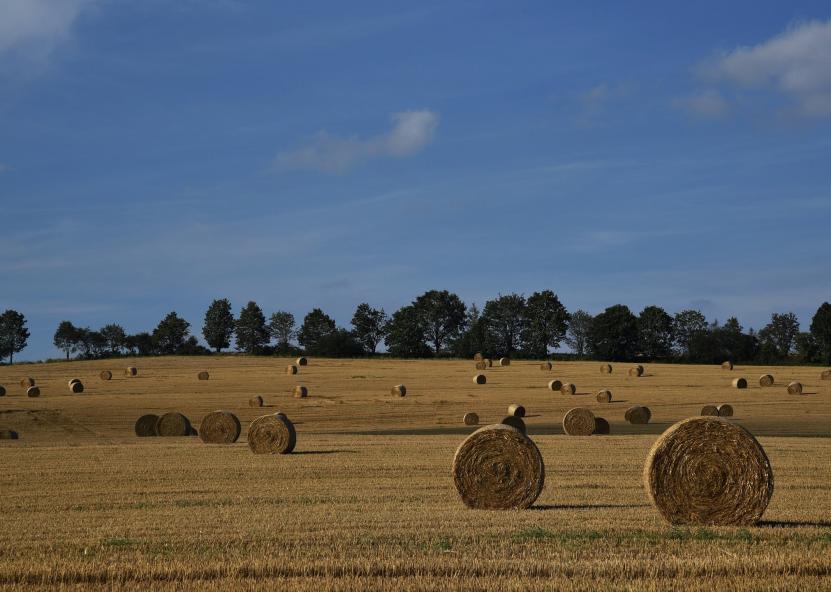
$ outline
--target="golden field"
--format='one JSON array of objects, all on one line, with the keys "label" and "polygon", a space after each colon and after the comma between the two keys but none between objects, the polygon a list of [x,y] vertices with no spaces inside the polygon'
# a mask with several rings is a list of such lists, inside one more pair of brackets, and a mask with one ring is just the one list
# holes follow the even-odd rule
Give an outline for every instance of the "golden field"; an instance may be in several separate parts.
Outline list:
[{"label": "golden field", "polygon": [[[8,391],[0,401],[0,429],[17,429],[21,439],[0,441],[0,589],[115,587],[121,589],[253,589],[275,587],[305,590],[529,590],[632,590],[831,589],[831,381],[821,381],[819,367],[739,367],[729,372],[714,366],[647,365],[643,378],[626,376],[627,365],[617,364],[612,375],[602,375],[596,362],[555,363],[553,371],[540,371],[539,363],[516,361],[509,367],[487,369],[488,384],[475,386],[473,361],[313,360],[294,377],[284,374],[289,359],[231,357],[161,358],[0,366],[0,382]],[[647,501],[641,478],[643,463],[656,436],[676,421],[697,414],[704,404],[731,403],[735,420],[758,436],[771,460],[775,476],[775,494],[762,523],[753,528],[675,528],[665,524]],[[464,412],[477,411],[482,424],[499,422],[511,402],[524,404],[529,435],[541,449],[546,465],[546,488],[531,510],[502,512],[470,510],[460,504],[449,470],[456,447],[475,428],[462,425]],[[197,429],[203,415],[218,408],[233,411],[244,425],[240,441],[230,446],[205,445],[197,438],[136,438],[132,430],[138,415],[176,410],[186,414]],[[295,453],[283,456],[253,456],[245,444],[246,425],[258,415],[283,410],[294,422],[299,436]],[[586,406],[611,423],[610,436],[567,437],[559,426],[563,414],[573,406]],[[634,403],[651,407],[653,421],[644,427],[623,422],[624,411]],[[577,395],[568,396],[546,389],[553,377],[577,384]],[[23,376],[34,377],[43,394],[29,399],[18,383]],[[615,399],[611,404],[595,403],[594,392],[609,387]],[[787,395],[786,384],[798,378],[805,386],[805,395]],[[767,371],[776,377],[775,387],[759,388],[758,377]],[[308,399],[295,399],[290,392],[297,383],[309,387]],[[729,382],[738,375],[748,378],[749,389],[734,390]],[[85,393],[70,394],[68,379],[81,378]],[[249,397],[263,395],[265,408],[248,408]],[[407,397],[391,396],[391,386],[406,384]],[[97,376],[102,369],[113,370],[114,380],[103,382]],[[138,366],[138,377],[122,376],[126,365]],[[200,370],[210,371],[210,381],[197,381]]]}]

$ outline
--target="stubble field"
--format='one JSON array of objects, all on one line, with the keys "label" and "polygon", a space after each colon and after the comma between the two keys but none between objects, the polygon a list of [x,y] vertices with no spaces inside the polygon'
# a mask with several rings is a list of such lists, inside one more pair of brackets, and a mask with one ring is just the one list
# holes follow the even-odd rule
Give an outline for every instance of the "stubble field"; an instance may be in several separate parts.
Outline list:
[{"label": "stubble field", "polygon": [[[17,429],[20,440],[0,440],[0,589],[116,587],[122,589],[251,589],[269,587],[306,590],[529,590],[630,590],[831,589],[831,381],[821,381],[818,367],[739,367],[729,372],[713,366],[647,365],[644,377],[628,377],[625,365],[616,365],[612,376],[601,375],[598,363],[556,363],[548,373],[531,361],[487,370],[488,384],[475,386],[473,361],[313,360],[294,377],[284,374],[288,359],[229,357],[167,358],[23,365],[0,368],[0,383],[9,391],[0,401],[0,429]],[[673,528],[648,503],[640,477],[647,453],[658,434],[678,420],[698,414],[704,404],[730,403],[736,411],[732,420],[752,430],[766,449],[775,473],[775,494],[761,524],[752,528]],[[449,470],[456,447],[475,428],[462,425],[464,412],[477,411],[482,425],[500,421],[511,402],[526,406],[528,433],[541,450],[546,466],[546,486],[533,508],[525,511],[476,511],[461,505]],[[179,410],[198,427],[203,415],[218,408],[235,412],[244,426],[239,442],[231,446],[205,445],[197,438],[136,438],[132,426],[140,414]],[[245,442],[246,427],[256,416],[282,410],[294,421],[299,436],[294,454],[282,456],[252,455]],[[564,412],[585,405],[612,424],[609,436],[568,437],[559,426]],[[641,427],[624,422],[624,411],[634,403],[651,407],[652,423]],[[571,397],[546,389],[553,377],[577,384],[577,394]],[[43,395],[28,399],[18,383],[24,375],[35,378]],[[595,402],[594,392],[609,387],[615,399],[610,405]],[[806,386],[804,395],[788,395],[785,385],[796,378]],[[70,394],[66,381],[78,377],[85,383],[84,394]],[[777,378],[773,388],[759,388],[758,377],[767,371]],[[295,399],[290,392],[297,383],[309,387],[308,399]],[[749,379],[749,389],[734,390],[729,382],[740,375]],[[408,386],[405,398],[390,396],[390,388],[399,382]],[[248,408],[249,397],[263,395],[265,408]],[[105,383],[97,377],[102,368],[113,370],[114,379]],[[138,366],[138,377],[122,376],[126,365]],[[195,379],[200,369],[211,372],[208,382]]]}]

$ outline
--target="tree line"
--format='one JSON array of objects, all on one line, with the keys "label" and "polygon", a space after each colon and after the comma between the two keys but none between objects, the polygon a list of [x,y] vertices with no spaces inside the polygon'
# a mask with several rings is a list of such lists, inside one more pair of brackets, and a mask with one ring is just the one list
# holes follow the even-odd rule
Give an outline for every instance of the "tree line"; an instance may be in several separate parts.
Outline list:
[{"label": "tree line", "polygon": [[[298,328],[293,314],[279,310],[267,316],[257,302],[248,302],[235,317],[229,299],[215,299],[205,313],[201,332],[208,349],[191,332],[191,324],[173,311],[166,315],[151,332],[129,334],[115,322],[96,330],[61,321],[52,342],[67,357],[89,359],[126,355],[209,354],[235,347],[236,351],[257,355],[283,355],[299,353],[329,357],[373,356],[383,342],[389,356],[408,358],[445,357],[471,357],[479,351],[487,356],[542,359],[566,345],[575,358],[617,361],[678,361],[696,363],[719,363],[726,360],[745,364],[802,363],[831,364],[831,303],[823,303],[814,314],[808,331],[802,331],[795,313],[773,313],[769,323],[759,331],[745,330],[734,316],[721,323],[709,320],[699,310],[684,310],[672,315],[659,306],[648,306],[637,314],[619,303],[594,316],[583,310],[569,312],[551,289],[528,295],[502,294],[486,302],[482,310],[474,304],[467,306],[458,295],[447,291],[429,290],[391,315],[366,303],[358,304],[348,328],[338,326],[335,320],[318,307],[307,313]],[[26,346],[29,335],[23,315],[10,309],[0,316],[0,359],[12,356]]]}]

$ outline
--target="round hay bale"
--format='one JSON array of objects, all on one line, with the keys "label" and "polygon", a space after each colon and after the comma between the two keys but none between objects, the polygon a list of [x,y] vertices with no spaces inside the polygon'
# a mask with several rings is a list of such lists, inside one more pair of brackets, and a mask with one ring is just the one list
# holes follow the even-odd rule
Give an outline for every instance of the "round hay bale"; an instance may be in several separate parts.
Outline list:
[{"label": "round hay bale", "polygon": [[644,372],[644,367],[641,365],[637,365],[629,369],[628,374],[630,376],[639,377],[643,376]]},{"label": "round hay bale", "polygon": [[821,372],[821,380],[831,380],[831,370],[825,370]]},{"label": "round hay bale", "polygon": [[76,378],[74,378],[68,381],[68,385],[71,389],[72,384],[77,382],[81,382],[80,379]]},{"label": "round hay bale", "polygon": [[406,396],[407,390],[405,385],[401,384],[392,387],[391,392],[392,395],[402,397]]},{"label": "round hay bale", "polygon": [[286,374],[289,375],[296,375],[298,372],[298,367],[294,365],[288,365],[286,369]]},{"label": "round hay bale", "polygon": [[134,429],[136,436],[141,437],[153,437],[158,436],[157,425],[159,418],[156,414],[147,414],[138,418],[135,424]]},{"label": "round hay bale", "polygon": [[726,361],[721,364],[721,368],[725,370],[733,370],[734,368],[732,361]]},{"label": "round hay bale", "polygon": [[603,364],[600,366],[600,370],[601,374],[611,374],[613,370],[611,365],[609,364]]},{"label": "round hay bale", "polygon": [[764,374],[759,379],[759,383],[761,387],[770,387],[774,385],[774,379],[773,375],[769,374]]},{"label": "round hay bale", "polygon": [[35,397],[39,397],[41,393],[39,387],[35,386],[30,386],[32,387],[28,387],[26,391],[27,397],[33,398]]},{"label": "round hay bale", "polygon": [[548,384],[548,388],[552,391],[559,391],[563,388],[563,383],[559,380],[554,379],[556,380],[551,380]]},{"label": "round hay bale", "polygon": [[250,425],[248,432],[248,446],[254,454],[287,454],[292,452],[296,444],[296,433],[293,423],[282,413],[257,417]]},{"label": "round hay bale", "polygon": [[112,379],[113,375],[111,371],[107,370],[104,370],[99,373],[99,378],[104,381],[108,381]]},{"label": "round hay bale", "polygon": [[594,434],[601,435],[608,435],[610,432],[610,425],[606,419],[599,417],[595,417],[595,425]]},{"label": "round hay bale", "polygon": [[500,423],[503,425],[507,425],[512,427],[518,430],[523,434],[527,434],[527,428],[525,422],[521,418],[511,415],[510,415],[503,418]]},{"label": "round hay bale", "polygon": [[803,385],[797,381],[793,381],[788,384],[787,389],[788,394],[803,394]]},{"label": "round hay bale", "polygon": [[475,369],[478,370],[484,370],[488,368],[487,364],[483,361],[477,361],[475,365]]},{"label": "round hay bale", "polygon": [[540,365],[540,369],[543,371],[551,371],[553,367],[552,363],[550,362],[544,362]]},{"label": "round hay bale", "polygon": [[476,374],[473,378],[473,382],[478,385],[482,385],[486,384],[487,380],[485,375],[483,374]]},{"label": "round hay bale", "polygon": [[308,361],[306,357],[297,357],[296,362],[295,362],[297,366],[306,366],[308,365]]},{"label": "round hay bale", "polygon": [[479,417],[477,413],[473,412],[469,412],[464,415],[463,420],[464,424],[469,426],[472,425],[478,425],[479,421]]},{"label": "round hay bale", "polygon": [[264,404],[264,400],[262,396],[257,395],[249,399],[248,403],[249,407],[262,407]]},{"label": "round hay bale", "polygon": [[490,359],[487,358],[483,360],[488,368],[491,368],[493,365],[493,361]]},{"label": "round hay bale", "polygon": [[733,387],[739,389],[746,389],[748,385],[747,381],[745,378],[739,377],[741,378],[737,378],[733,379],[732,384]]},{"label": "round hay bale", "polygon": [[452,471],[456,488],[464,504],[468,507],[478,509],[526,509],[534,503],[543,489],[545,470],[542,456],[536,445],[518,429],[501,423],[480,428],[463,441],[454,455]]},{"label": "round hay bale", "polygon": [[584,436],[593,435],[595,428],[595,416],[589,409],[581,407],[570,409],[566,414],[562,421],[564,431],[567,435],[578,436]]},{"label": "round hay bale", "polygon": [[35,386],[35,381],[33,378],[29,377],[24,377],[24,378],[20,380],[20,387],[24,389],[27,389]]},{"label": "round hay bale", "polygon": [[209,373],[206,371],[200,371],[197,376],[198,380],[202,381],[206,381],[209,380]]},{"label": "round hay bale", "polygon": [[598,403],[610,403],[612,400],[612,391],[605,389],[597,392],[596,399]]},{"label": "round hay bale", "polygon": [[748,430],[719,418],[707,417],[687,419],[677,423],[664,432],[653,445],[644,467],[644,485],[650,500],[665,520],[674,525],[746,526],[754,524],[761,518],[773,494],[773,473],[768,459],[762,447]]},{"label": "round hay bale", "polygon": [[4,386],[0,385],[0,397],[5,396],[6,394],[6,390]]},{"label": "round hay bale", "polygon": [[517,404],[511,404],[508,408],[508,414],[517,417],[521,418],[525,416],[526,412],[524,406]]},{"label": "round hay bale", "polygon": [[230,412],[219,410],[210,413],[203,418],[198,433],[201,440],[207,444],[231,444],[237,441],[241,431],[241,425],[237,416]]},{"label": "round hay bale", "polygon": [[132,377],[137,376],[138,372],[137,368],[135,367],[127,367],[125,370],[125,376]]},{"label": "round hay bale", "polygon": [[499,366],[501,367],[505,367],[510,366],[511,361],[509,357],[504,357],[499,359]]},{"label": "round hay bale", "polygon": [[159,417],[155,427],[158,435],[164,437],[169,437],[186,436],[190,434],[192,427],[188,418],[183,414],[176,412],[168,412]]},{"label": "round hay bale", "polygon": [[480,352],[474,353],[473,360],[477,362],[485,360],[484,359],[484,357],[482,353]]},{"label": "round hay bale", "polygon": [[701,409],[700,416],[718,416],[719,412],[717,407],[713,405],[706,405]]},{"label": "round hay bale", "polygon": [[19,433],[14,430],[0,430],[0,440],[17,440],[19,437]]},{"label": "round hay bale", "polygon": [[717,409],[718,411],[718,416],[723,417],[733,417],[733,407],[729,404],[720,404]]},{"label": "round hay bale", "polygon": [[84,385],[79,381],[72,381],[69,386],[69,390],[74,394],[79,394],[84,392]]},{"label": "round hay bale", "polygon": [[571,383],[567,383],[562,385],[560,390],[561,394],[566,395],[572,395],[576,394],[576,386]]},{"label": "round hay bale", "polygon": [[625,419],[632,424],[648,424],[651,419],[651,411],[648,407],[642,406],[631,406],[625,413]]},{"label": "round hay bale", "polygon": [[308,388],[302,385],[296,385],[293,390],[293,394],[294,398],[304,398],[308,397]]}]

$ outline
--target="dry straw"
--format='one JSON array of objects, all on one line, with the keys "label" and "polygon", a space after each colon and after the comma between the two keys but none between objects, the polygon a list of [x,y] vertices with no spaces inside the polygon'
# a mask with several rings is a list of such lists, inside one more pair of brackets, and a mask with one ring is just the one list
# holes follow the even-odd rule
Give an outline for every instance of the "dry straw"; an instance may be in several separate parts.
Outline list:
[{"label": "dry straw", "polygon": [[651,419],[651,411],[648,407],[642,406],[631,406],[625,413],[625,420],[632,424],[648,424]]},{"label": "dry straw", "polygon": [[610,425],[606,419],[599,417],[595,417],[595,425],[594,434],[603,435],[608,435],[610,432]]},{"label": "dry straw", "polygon": [[630,376],[639,377],[643,376],[644,372],[644,367],[641,365],[637,365],[629,369],[628,374]]},{"label": "dry straw", "polygon": [[821,380],[831,380],[831,370],[825,370],[821,372]]},{"label": "dry straw", "polygon": [[248,446],[254,454],[287,454],[292,452],[296,444],[296,433],[293,423],[282,413],[257,417],[250,425],[248,432]]},{"label": "dry straw", "polygon": [[600,370],[601,374],[611,374],[613,370],[611,365],[609,364],[603,364],[600,366]]},{"label": "dry straw", "polygon": [[308,395],[308,388],[302,385],[296,385],[293,390],[293,394],[294,398],[306,398]]},{"label": "dry straw", "polygon": [[473,380],[474,384],[481,385],[486,384],[487,380],[485,375],[483,374],[476,374],[473,378]]},{"label": "dry straw", "polygon": [[482,361],[476,361],[475,366],[476,370],[484,370],[488,368],[486,362]]},{"label": "dry straw", "polygon": [[257,395],[249,399],[248,403],[249,407],[262,407],[264,403],[264,400],[262,396]]},{"label": "dry straw", "polygon": [[544,362],[540,365],[540,369],[543,371],[548,371],[552,370],[553,366],[551,362]]},{"label": "dry straw", "polygon": [[156,431],[159,436],[169,437],[186,436],[191,435],[193,431],[190,421],[186,416],[178,412],[168,412],[159,417],[156,426]]},{"label": "dry straw", "polygon": [[197,376],[198,380],[203,381],[209,380],[209,373],[206,371],[200,371]]},{"label": "dry straw", "polygon": [[406,385],[400,384],[392,387],[391,392],[392,395],[402,397],[406,396],[407,392]]},{"label": "dry straw", "polygon": [[111,371],[107,370],[102,370],[99,375],[99,378],[104,381],[108,381],[112,379],[113,375]]},{"label": "dry straw", "polygon": [[35,386],[30,386],[32,387],[28,387],[26,391],[27,397],[33,398],[35,397],[39,397],[41,393],[39,387]]},{"label": "dry straw", "polygon": [[788,394],[803,394],[803,386],[799,381],[794,381],[788,384],[787,389]]},{"label": "dry straw", "polygon": [[721,364],[721,368],[725,370],[733,370],[734,366],[732,362],[730,361],[726,361]]},{"label": "dry straw", "polygon": [[706,405],[701,409],[700,416],[719,416],[719,412],[717,407],[713,405]]},{"label": "dry straw", "polygon": [[578,436],[584,436],[593,435],[595,428],[595,416],[589,409],[581,407],[570,409],[566,414],[562,420],[563,430],[567,435]]},{"label": "dry straw", "polygon": [[135,424],[134,429],[136,436],[141,437],[149,437],[158,436],[157,425],[159,418],[156,414],[146,414],[139,417]]},{"label": "dry straw", "polygon": [[763,374],[759,379],[759,383],[761,387],[770,387],[774,385],[774,376],[770,374]]},{"label": "dry straw", "polygon": [[718,415],[721,417],[733,417],[733,407],[729,404],[720,404],[718,407]]},{"label": "dry straw", "polygon": [[479,421],[479,417],[477,413],[473,412],[469,412],[464,415],[463,420],[464,424],[469,426],[474,425],[478,425]]},{"label": "dry straw", "polygon": [[739,377],[741,378],[736,378],[732,380],[732,385],[734,388],[741,389],[746,389],[748,385],[747,380],[744,378]]},{"label": "dry straw", "polygon": [[79,394],[84,392],[84,386],[80,380],[75,380],[69,384],[69,388],[71,392],[75,394]]},{"label": "dry straw", "polygon": [[219,410],[210,413],[204,417],[200,425],[199,432],[199,436],[204,443],[211,444],[232,444],[238,440],[241,430],[241,425],[237,416],[230,412]]},{"label": "dry straw", "polygon": [[514,428],[518,430],[523,434],[527,434],[527,428],[525,422],[520,418],[513,415],[510,415],[503,418],[500,423]]},{"label": "dry straw", "polygon": [[308,361],[306,357],[298,357],[295,362],[297,366],[306,366],[308,365]]},{"label": "dry straw", "polygon": [[559,391],[563,388],[563,383],[559,380],[554,379],[556,380],[551,380],[548,384],[548,388],[552,391]]},{"label": "dry straw", "polygon": [[31,387],[34,387],[36,383],[34,379],[30,377],[24,377],[24,378],[20,380],[20,387],[24,389],[27,389]]},{"label": "dry straw", "polygon": [[511,361],[509,357],[504,357],[499,359],[499,366],[501,367],[505,367],[510,366]]},{"label": "dry straw", "polygon": [[598,403],[610,403],[612,400],[612,391],[603,389],[597,392],[596,399]]},{"label": "dry straw", "polygon": [[562,385],[560,390],[561,394],[568,395],[572,395],[576,394],[576,386],[571,383],[567,383]]},{"label": "dry straw", "polygon": [[125,376],[132,377],[137,376],[138,372],[138,371],[136,367],[129,367],[125,369]]},{"label": "dry straw", "polygon": [[493,366],[493,362],[491,359],[487,358],[483,360],[488,368],[492,367]]},{"label": "dry straw", "polygon": [[526,412],[524,406],[517,404],[511,404],[508,408],[508,414],[517,417],[521,418],[525,416]]},{"label": "dry straw", "polygon": [[288,365],[286,369],[286,374],[289,375],[296,375],[298,372],[298,367],[294,365]]},{"label": "dry straw", "polygon": [[518,429],[502,424],[495,424],[478,429],[461,443],[454,456],[452,470],[455,486],[464,504],[470,508],[495,510],[500,509],[526,509],[532,505],[543,489],[545,472],[542,456],[536,445]]},{"label": "dry straw", "polygon": [[0,440],[17,440],[19,437],[18,433],[14,430],[10,430],[6,429],[7,430],[0,430]]},{"label": "dry straw", "polygon": [[644,482],[648,497],[666,521],[674,525],[748,526],[756,523],[762,516],[773,494],[773,473],[768,459],[762,447],[752,435],[742,427],[719,418],[688,418],[672,426],[659,437],[649,453],[644,469]]}]

